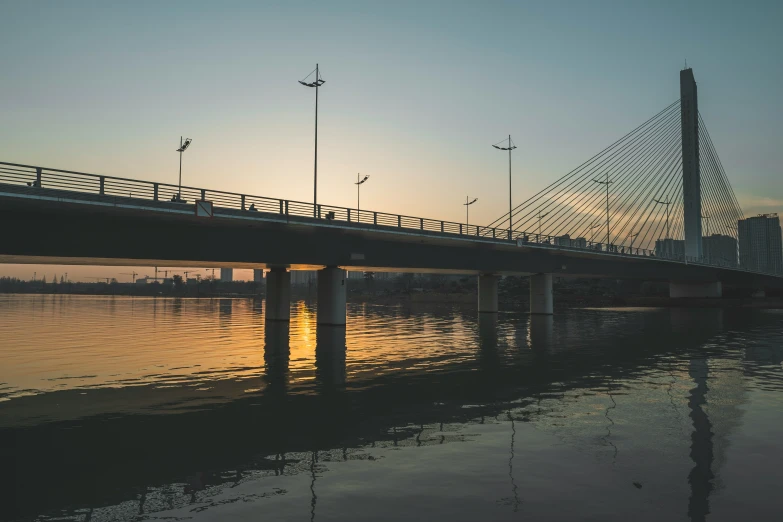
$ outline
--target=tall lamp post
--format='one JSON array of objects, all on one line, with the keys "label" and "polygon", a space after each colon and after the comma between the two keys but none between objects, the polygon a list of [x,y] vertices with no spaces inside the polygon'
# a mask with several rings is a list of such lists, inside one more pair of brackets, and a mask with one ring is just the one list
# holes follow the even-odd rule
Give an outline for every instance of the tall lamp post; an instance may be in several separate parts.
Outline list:
[{"label": "tall lamp post", "polygon": [[[511,175],[511,151],[517,148],[514,144],[511,138],[510,134],[507,139],[502,140],[492,146],[499,150],[508,151],[509,155],[509,222],[508,239],[511,240],[512,238],[512,198]],[[502,142],[507,142],[507,147],[499,146]]]},{"label": "tall lamp post", "polygon": [[[307,87],[315,88],[316,95],[315,106],[315,136],[314,159],[314,205],[313,207],[314,217],[318,217],[317,214],[317,153],[318,149],[317,145],[318,139],[318,95],[319,87],[323,85],[325,82],[320,76],[318,63],[315,70],[302,80],[298,82]],[[315,74],[314,80],[308,82],[308,79]]]},{"label": "tall lamp post", "polygon": [[607,252],[610,248],[610,225],[609,202],[609,185],[614,182],[609,180],[609,173],[607,170],[606,175],[606,181],[592,180],[597,183],[602,184],[606,186],[606,215],[607,237]]},{"label": "tall lamp post", "polygon": [[669,218],[669,207],[671,203],[671,200],[662,201],[657,199],[652,200],[654,201],[658,204],[666,205],[666,232],[667,230],[666,238],[670,240]]},{"label": "tall lamp post", "polygon": [[182,156],[185,150],[188,148],[193,139],[187,138],[183,141],[183,137],[181,135],[180,146],[177,150],[180,156],[179,169],[179,173],[178,192],[176,197],[176,201],[182,201],[181,193],[182,179]]},{"label": "tall lamp post", "polygon": [[466,234],[467,232],[467,228],[469,225],[469,206],[477,202],[478,198],[475,198],[471,201],[469,201],[469,197],[467,195],[466,197],[466,202],[462,205],[466,206]]},{"label": "tall lamp post", "polygon": [[639,232],[635,232],[637,233],[630,234],[627,238],[627,239],[631,239],[630,247],[631,253],[632,255],[633,248],[633,244],[636,238],[639,234]]},{"label": "tall lamp post", "polygon": [[547,216],[550,212],[549,212],[542,214],[539,209],[538,216],[538,230],[539,242],[541,242],[541,228],[542,218]]},{"label": "tall lamp post", "polygon": [[707,221],[706,226],[706,236],[709,236],[709,221],[711,217],[709,214],[705,214],[705,215],[700,216]]},{"label": "tall lamp post", "polygon": [[357,173],[357,181],[355,184],[357,187],[357,216],[359,215],[360,205],[360,186],[368,180],[369,176],[370,175],[365,175],[363,179],[359,180],[360,173]]}]

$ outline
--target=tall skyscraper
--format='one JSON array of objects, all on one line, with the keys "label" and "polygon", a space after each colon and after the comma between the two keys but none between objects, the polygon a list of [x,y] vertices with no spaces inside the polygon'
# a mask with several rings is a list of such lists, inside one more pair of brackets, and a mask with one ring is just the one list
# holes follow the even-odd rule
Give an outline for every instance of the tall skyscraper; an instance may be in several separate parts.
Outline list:
[{"label": "tall skyscraper", "polygon": [[703,257],[707,262],[732,267],[737,267],[737,243],[736,239],[730,236],[719,234],[711,234],[713,235],[703,237]]},{"label": "tall skyscraper", "polygon": [[738,221],[738,229],[740,265],[743,268],[768,272],[783,272],[783,240],[781,236],[780,220],[777,214],[765,214]]}]

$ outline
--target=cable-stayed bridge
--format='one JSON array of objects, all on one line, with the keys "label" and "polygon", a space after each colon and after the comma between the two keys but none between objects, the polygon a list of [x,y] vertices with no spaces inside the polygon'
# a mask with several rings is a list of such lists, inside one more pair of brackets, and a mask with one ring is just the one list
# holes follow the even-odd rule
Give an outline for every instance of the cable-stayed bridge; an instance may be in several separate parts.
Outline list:
[{"label": "cable-stayed bridge", "polygon": [[[668,239],[685,241],[685,224],[681,124],[682,104],[677,100],[650,119],[575,169],[515,207],[512,213],[514,239],[523,236],[532,242],[549,242],[556,238],[576,244],[615,251],[656,251],[655,241]],[[698,120],[700,176],[700,227],[706,237],[712,234],[726,235],[737,241],[737,221],[744,216],[700,114]],[[497,227],[509,222],[509,216],[504,214],[488,226]],[[686,254],[669,251],[656,254],[684,260]],[[736,265],[736,261],[724,257],[711,260]]]},{"label": "cable-stayed bridge", "polygon": [[681,71],[681,97],[630,133],[515,208],[497,221],[484,226],[166,184],[10,163],[0,163],[0,224],[5,233],[0,245],[0,263],[30,263],[247,268],[267,269],[266,319],[287,321],[290,315],[290,270],[318,269],[318,324],[345,324],[345,270],[441,272],[479,274],[478,306],[480,312],[498,312],[497,284],[500,274],[521,274],[531,276],[530,313],[553,313],[552,277],[582,276],[628,278],[669,282],[672,297],[721,297],[723,284],[760,290],[783,287],[783,274],[754,271],[737,266],[737,220],[743,215],[699,112],[692,70]]}]

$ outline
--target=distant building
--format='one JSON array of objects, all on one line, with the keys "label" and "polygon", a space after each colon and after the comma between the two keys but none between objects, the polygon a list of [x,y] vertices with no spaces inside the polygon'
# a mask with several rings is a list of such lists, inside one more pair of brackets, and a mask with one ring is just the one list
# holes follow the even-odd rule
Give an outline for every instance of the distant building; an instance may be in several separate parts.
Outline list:
[{"label": "distant building", "polygon": [[570,238],[570,234],[564,234],[564,235],[554,238],[554,245],[561,246],[577,248],[587,248],[587,242],[586,238],[581,237],[577,238]]},{"label": "distant building", "polygon": [[655,245],[655,253],[657,257],[660,257],[674,259],[682,259],[685,255],[685,241],[676,239],[667,238],[665,239],[657,239]]},{"label": "distant building", "polygon": [[583,237],[579,237],[571,240],[571,246],[577,248],[587,248],[587,239]]},{"label": "distant building", "polygon": [[703,256],[708,263],[720,264],[725,266],[736,267],[738,263],[737,252],[737,243],[736,239],[730,236],[718,234],[713,234],[709,236],[702,237],[702,250]]},{"label": "distant building", "polygon": [[316,283],[317,275],[316,271],[308,270],[293,270],[290,272],[291,276],[291,285],[315,285]]},{"label": "distant building", "polygon": [[764,214],[738,221],[739,256],[740,266],[747,269],[769,272],[783,272],[783,253],[780,220],[777,214]]}]

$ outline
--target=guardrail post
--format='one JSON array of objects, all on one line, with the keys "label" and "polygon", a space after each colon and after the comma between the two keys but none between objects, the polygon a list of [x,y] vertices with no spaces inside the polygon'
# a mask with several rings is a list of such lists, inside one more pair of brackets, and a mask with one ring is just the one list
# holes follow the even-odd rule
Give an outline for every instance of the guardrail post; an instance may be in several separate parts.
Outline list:
[{"label": "guardrail post", "polygon": [[398,215],[398,227],[402,228],[401,227],[401,217],[402,216]]},{"label": "guardrail post", "polygon": [[105,191],[105,176],[101,176],[100,179],[100,186],[99,191],[100,195],[104,195]]},{"label": "guardrail post", "polygon": [[442,220],[440,224],[441,225],[440,229],[441,233],[444,233],[445,232],[445,228],[444,223]]},{"label": "guardrail post", "polygon": [[285,200],[285,214],[288,215],[289,211],[289,204],[288,200]]},{"label": "guardrail post", "polygon": [[496,237],[496,230],[494,227],[492,230],[492,236],[494,240]]},{"label": "guardrail post", "polygon": [[373,215],[373,224],[376,225],[377,225],[377,212],[374,212]]},{"label": "guardrail post", "polygon": [[478,226],[476,226],[476,236],[480,236],[480,227]]},{"label": "guardrail post", "polygon": [[241,209],[244,211],[246,207],[245,204],[245,195],[241,195]]},{"label": "guardrail post", "polygon": [[41,188],[42,184],[42,168],[38,167],[36,167],[36,186]]},{"label": "guardrail post", "polygon": [[351,210],[349,209],[347,209],[347,221],[350,222],[351,220]]},{"label": "guardrail post", "polygon": [[202,201],[206,201],[206,191],[207,190],[203,189],[201,191],[201,199]]},{"label": "guardrail post", "polygon": [[317,205],[317,218],[320,219],[321,217],[321,204]]},{"label": "guardrail post", "polygon": [[[279,202],[280,210],[280,214],[284,214],[284,202],[285,201],[281,200]],[[286,204],[286,211],[285,213],[287,213],[287,201]]]},{"label": "guardrail post", "polygon": [[459,226],[459,234],[462,235],[463,233],[463,226],[461,223]]},{"label": "guardrail post", "polygon": [[424,218],[420,218],[420,229],[423,230],[424,228]]},{"label": "guardrail post", "polygon": [[158,183],[154,183],[154,192],[153,197],[154,201],[158,201],[159,195],[159,187]]}]

